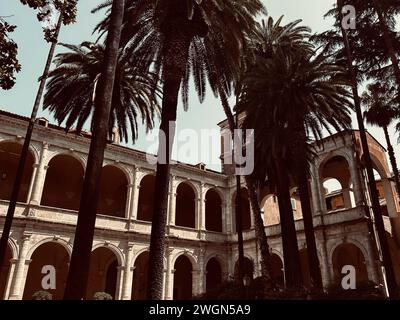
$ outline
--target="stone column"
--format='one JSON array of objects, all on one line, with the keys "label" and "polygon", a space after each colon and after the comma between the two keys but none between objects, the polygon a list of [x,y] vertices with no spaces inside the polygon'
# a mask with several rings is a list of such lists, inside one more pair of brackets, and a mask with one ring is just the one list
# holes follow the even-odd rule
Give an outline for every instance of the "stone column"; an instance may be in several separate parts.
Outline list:
[{"label": "stone column", "polygon": [[12,300],[22,300],[29,263],[32,261],[30,260],[26,260],[27,253],[28,249],[28,245],[30,240],[31,235],[24,234],[21,238],[21,243],[19,251],[19,255],[18,260],[16,264],[12,283],[11,285],[9,299]]},{"label": "stone column", "polygon": [[173,300],[173,296],[174,278],[174,274],[175,270],[173,265],[172,264],[172,249],[168,249],[166,250],[167,258],[167,262],[165,278],[165,294],[164,296],[165,300]]},{"label": "stone column", "polygon": [[129,300],[131,299],[133,271],[135,269],[131,266],[133,255],[133,246],[132,244],[128,244],[126,249],[125,252],[125,260],[124,273],[122,291],[122,300]]},{"label": "stone column", "polygon": [[176,200],[177,192],[176,194],[175,176],[171,176],[170,182],[171,181],[170,187],[169,200],[169,225],[171,226],[175,226],[175,222],[176,204]]},{"label": "stone column", "polygon": [[198,258],[198,263],[197,270],[193,270],[192,275],[193,273],[193,294],[195,295],[199,295],[205,292],[205,287],[206,289],[205,282],[205,252],[204,246],[199,249]]},{"label": "stone column", "polygon": [[123,290],[123,283],[125,275],[124,272],[124,267],[122,266],[118,266],[117,269],[117,281],[116,288],[115,300],[122,300]]},{"label": "stone column", "polygon": [[127,203],[128,211],[127,217],[131,220],[137,220],[138,204],[140,187],[138,174],[139,176],[139,168],[136,167],[134,170],[133,184],[128,185],[128,199]]},{"label": "stone column", "polygon": [[197,223],[196,229],[203,231],[207,230],[206,229],[206,206],[205,191],[205,187],[203,183],[202,183],[200,187],[200,196],[197,200],[196,213],[198,217],[198,219],[196,219]]},{"label": "stone column", "polygon": [[353,186],[353,191],[354,195],[355,203],[356,206],[360,206],[364,204],[364,200],[361,176],[355,156],[354,155],[352,159],[349,163],[349,167],[351,178],[351,179]]},{"label": "stone column", "polygon": [[41,154],[39,162],[35,167],[35,174],[33,179],[33,183],[31,187],[30,193],[28,197],[30,204],[35,205],[40,205],[43,190],[46,177],[46,173],[49,166],[43,164],[46,162],[49,145],[45,141],[43,143]]},{"label": "stone column", "polygon": [[14,275],[15,271],[15,268],[18,262],[18,259],[11,259],[10,264],[9,272],[8,272],[6,284],[3,297],[0,297],[1,300],[1,298],[4,300],[8,300],[10,290]]},{"label": "stone column", "polygon": [[221,205],[222,223],[222,231],[224,234],[229,232],[227,231],[231,229],[228,228],[228,226],[229,217],[228,216],[230,213],[227,207],[227,202],[224,200],[222,200]]},{"label": "stone column", "polygon": [[322,212],[321,200],[320,180],[318,168],[314,165],[312,165],[311,168],[312,172],[311,183],[311,191],[313,206],[314,211],[314,215],[320,215]]},{"label": "stone column", "polygon": [[344,200],[344,204],[345,208],[352,208],[352,206],[350,194],[350,188],[344,188],[342,191],[343,196]]}]

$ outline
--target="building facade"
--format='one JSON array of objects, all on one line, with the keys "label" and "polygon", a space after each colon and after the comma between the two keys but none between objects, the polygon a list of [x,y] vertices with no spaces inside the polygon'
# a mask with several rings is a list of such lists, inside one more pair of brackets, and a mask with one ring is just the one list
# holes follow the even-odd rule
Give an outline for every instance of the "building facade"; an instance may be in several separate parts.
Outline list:
[{"label": "building facade", "polygon": [[[56,273],[56,287],[48,289],[55,299],[61,299],[66,281],[90,140],[87,134],[76,135],[50,124],[44,119],[40,119],[35,129],[14,220],[7,253],[7,264],[2,267],[0,277],[0,295],[5,299],[31,299],[33,293],[43,289],[44,266],[54,266]],[[235,178],[226,171],[217,172],[206,169],[202,164],[197,166],[179,163],[171,168],[166,239],[167,244],[164,259],[164,299],[187,299],[205,292],[225,280],[234,278],[238,257],[234,210]],[[116,300],[145,299],[154,184],[155,166],[150,164],[145,153],[110,143],[106,149],[101,185],[101,189],[91,261],[87,298],[92,298],[95,292],[109,292]],[[352,264],[356,267],[358,280],[370,280],[381,284],[382,276],[378,254],[369,232],[367,214],[368,197],[363,170],[363,158],[357,131],[349,131],[326,138],[316,149],[316,156],[311,166],[310,188],[316,238],[324,286],[334,283],[340,277],[342,265]],[[0,224],[3,224],[27,123],[27,118],[4,112],[0,112]],[[376,171],[380,176],[382,203],[386,210],[385,222],[395,262],[398,279],[400,262],[398,251],[399,201],[392,181],[385,150],[373,137],[369,136],[369,142]],[[284,268],[277,201],[274,193],[266,187],[259,191],[260,203],[263,209],[263,218],[272,256],[273,276],[284,282]],[[244,184],[241,194],[243,205],[244,250],[246,259],[246,273],[254,277],[260,276],[260,259],[253,226],[253,217]],[[305,285],[310,284],[305,239],[300,202],[293,185],[292,200]],[[335,191],[341,205],[332,205],[331,196],[323,183],[332,178],[339,182],[341,188]],[[221,130],[227,125],[223,121]]]}]

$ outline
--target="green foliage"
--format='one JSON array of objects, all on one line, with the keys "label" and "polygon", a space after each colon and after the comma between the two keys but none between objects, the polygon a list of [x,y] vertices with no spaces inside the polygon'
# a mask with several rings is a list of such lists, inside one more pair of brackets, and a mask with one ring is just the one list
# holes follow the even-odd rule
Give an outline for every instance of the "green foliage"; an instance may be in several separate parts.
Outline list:
[{"label": "green foliage", "polygon": [[47,291],[41,290],[42,291],[38,291],[33,294],[32,297],[33,300],[52,300],[52,294]]},{"label": "green foliage", "polygon": [[109,294],[105,292],[96,292],[93,297],[93,300],[113,300],[113,297]]},{"label": "green foliage", "polygon": [[[60,44],[71,51],[57,55],[54,61],[56,66],[49,74],[49,79],[47,85],[47,91],[44,97],[43,107],[51,112],[60,124],[64,122],[67,130],[76,125],[76,132],[79,133],[92,114],[96,95],[96,91],[102,70],[102,63],[105,49],[104,45],[85,42],[79,46]],[[111,137],[113,126],[117,127],[122,140],[128,141],[128,123],[131,129],[131,135],[133,142],[137,137],[137,119],[140,115],[143,122],[148,129],[152,129],[154,124],[153,120],[155,116],[159,114],[159,108],[157,100],[160,91],[157,85],[157,76],[135,62],[139,59],[134,55],[132,56],[122,49],[118,58],[111,113],[109,123],[109,133]]]},{"label": "green foliage", "polygon": [[10,39],[8,34],[13,32],[16,27],[9,24],[7,22],[0,18],[0,87],[5,90],[9,90],[14,86],[15,82],[15,73],[20,72],[21,68],[17,58],[18,47],[16,43],[11,39]]},{"label": "green foliage", "polygon": [[[67,25],[76,22],[77,6],[77,0],[20,0],[22,4],[27,5],[32,8],[39,11],[37,15],[38,20],[41,21],[45,20],[51,13],[50,6],[54,6],[55,9],[62,14],[62,21],[64,25]],[[43,28],[44,36],[45,40],[49,42],[56,42],[55,36],[56,30],[56,26],[53,27],[47,27]]]}]

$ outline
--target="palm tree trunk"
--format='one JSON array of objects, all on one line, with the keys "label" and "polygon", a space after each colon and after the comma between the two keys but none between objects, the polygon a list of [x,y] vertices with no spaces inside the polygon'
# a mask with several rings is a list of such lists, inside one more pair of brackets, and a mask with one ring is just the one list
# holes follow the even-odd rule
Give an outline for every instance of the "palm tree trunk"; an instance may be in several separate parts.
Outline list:
[{"label": "palm tree trunk", "polygon": [[289,190],[290,186],[288,172],[286,166],[281,159],[277,159],[275,163],[277,175],[277,193],[279,209],[282,241],[284,260],[285,282],[285,286],[288,288],[300,288],[302,285],[302,276],[300,268],[300,257],[298,249],[297,235],[295,227],[293,212],[291,204],[291,199]]},{"label": "palm tree trunk", "polygon": [[261,255],[261,273],[263,278],[268,281],[271,281],[272,269],[270,251],[263,221],[261,217],[262,213],[260,208],[259,201],[254,182],[250,175],[245,177],[249,196],[250,203],[252,208],[254,224],[256,237],[258,245],[260,249]]},{"label": "palm tree trunk", "polygon": [[387,127],[383,127],[384,132],[388,150],[388,153],[392,168],[396,187],[396,191],[400,199],[400,188],[399,173],[398,169],[397,162],[392,144],[389,136],[388,129]]},{"label": "palm tree trunk", "polygon": [[[256,234],[257,242],[259,246],[261,254],[261,267],[262,277],[267,280],[271,280],[272,269],[271,262],[269,247],[267,238],[263,222],[261,218],[261,210],[256,190],[255,185],[250,176],[246,176],[246,179],[245,179],[253,214],[254,219],[254,225]],[[224,112],[227,118],[232,137],[234,137],[235,120],[233,115],[227,98],[224,91],[220,86],[219,93]],[[243,247],[243,243],[238,243],[239,247]],[[240,178],[239,183],[240,185]]]},{"label": "palm tree trunk", "polygon": [[108,33],[104,58],[102,75],[99,82],[98,92],[95,104],[93,132],[88,157],[87,165],[81,198],[73,249],[65,291],[64,295],[64,299],[71,300],[79,300],[85,298],[88,279],[91,253],[94,233],[100,187],[100,182],[104,156],[107,140],[109,124],[109,120],[116,67],[117,63],[124,10],[125,0],[114,0],[112,6],[111,19]]},{"label": "palm tree trunk", "polygon": [[[352,90],[359,129],[363,153],[368,180],[373,212],[375,220],[375,225],[379,241],[379,245],[382,255],[383,265],[385,269],[387,285],[387,289],[389,294],[389,298],[395,299],[394,298],[398,297],[398,290],[393,269],[393,265],[383,221],[382,215],[376,183],[373,171],[373,167],[366,135],[361,108],[360,98],[358,92],[358,86],[352,58],[350,44],[348,40],[347,34],[341,23],[339,23],[341,30],[346,53],[350,81],[352,82]],[[337,0],[340,22],[343,18],[342,10],[343,4],[343,0]]]},{"label": "palm tree trunk", "polygon": [[[163,55],[164,59],[164,74],[163,95],[158,156],[157,170],[155,182],[154,204],[150,244],[148,284],[149,292],[148,298],[152,300],[162,300],[164,262],[165,240],[165,234],[167,219],[168,189],[170,178],[170,168],[171,152],[173,144],[179,90],[185,70],[191,38],[184,27],[178,25],[170,27],[170,33],[166,35],[165,44]],[[165,139],[165,144],[162,137],[164,135]]]},{"label": "palm tree trunk", "polygon": [[384,14],[382,10],[382,7],[378,0],[373,0],[374,5],[378,15],[380,27],[382,31],[384,40],[385,43],[392,63],[393,69],[399,92],[400,92],[400,70],[397,57],[394,49],[392,41],[389,34],[388,28]]},{"label": "palm tree trunk", "polygon": [[313,216],[310,203],[310,196],[308,179],[309,167],[305,152],[307,152],[307,148],[306,135],[304,131],[304,126],[295,135],[293,142],[294,157],[296,160],[296,178],[300,197],[301,205],[307,248],[308,264],[309,262],[311,280],[312,284],[316,289],[321,290],[323,289],[322,279],[315,238],[313,222]]},{"label": "palm tree trunk", "polygon": [[[3,266],[11,228],[17,202],[25,170],[27,157],[29,152],[29,148],[38,111],[43,94],[47,78],[57,43],[57,40],[55,41],[51,44],[43,74],[40,78],[40,84],[36,96],[24,141],[19,161],[8,208],[0,242],[0,266]],[[62,14],[60,14],[55,32],[54,38],[57,39],[62,25]]]},{"label": "palm tree trunk", "polygon": [[[385,125],[383,128],[385,136],[388,152],[389,157],[391,164],[396,187],[396,192],[399,198],[400,198],[400,187],[399,174],[398,170],[397,163],[393,147],[389,136],[388,129]],[[400,246],[400,240],[399,223],[398,219],[391,219],[393,234],[395,240],[398,245]]]}]

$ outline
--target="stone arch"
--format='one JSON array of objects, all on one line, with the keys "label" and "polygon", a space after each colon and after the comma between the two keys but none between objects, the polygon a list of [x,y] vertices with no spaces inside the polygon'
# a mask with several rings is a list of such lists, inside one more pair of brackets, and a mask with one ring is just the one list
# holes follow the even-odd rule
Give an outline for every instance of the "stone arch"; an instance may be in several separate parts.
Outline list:
[{"label": "stone arch", "polygon": [[181,254],[175,259],[174,264],[174,270],[175,270],[174,274],[173,297],[174,300],[190,300],[193,295],[193,277],[194,265],[192,261],[187,254]]},{"label": "stone arch", "polygon": [[209,259],[205,265],[206,275],[206,292],[208,292],[211,290],[218,288],[221,284],[223,280],[223,268],[221,263],[219,259],[218,259],[214,256]]},{"label": "stone arch", "polygon": [[[61,241],[49,241],[43,242],[40,245],[36,246],[30,257],[31,262],[30,262],[26,279],[23,297],[24,300],[31,300],[34,293],[38,291],[45,290],[51,293],[54,300],[61,300],[63,297],[65,285],[67,279],[70,255],[66,248]],[[47,275],[52,275],[52,272],[43,274],[42,271],[44,266],[50,266],[54,267],[55,275],[55,288],[42,288],[42,279]],[[51,280],[47,283],[51,284]]]},{"label": "stone arch", "polygon": [[271,277],[278,283],[283,286],[285,281],[284,272],[284,264],[283,259],[280,253],[276,251],[272,251],[270,255],[271,257],[271,262],[272,272]]},{"label": "stone arch", "polygon": [[86,299],[93,299],[94,294],[97,292],[105,292],[111,295],[115,299],[117,294],[118,272],[118,266],[120,266],[118,259],[118,255],[112,248],[112,246],[106,246],[102,245],[92,250],[90,261],[90,265],[88,282],[86,294]]},{"label": "stone arch", "polygon": [[192,252],[186,250],[182,250],[178,252],[177,251],[174,255],[172,261],[171,261],[173,266],[174,265],[176,261],[179,257],[183,255],[187,257],[190,260],[193,267],[197,265],[198,262],[197,259]]},{"label": "stone arch", "polygon": [[72,247],[69,242],[61,238],[56,237],[52,236],[54,237],[46,237],[37,242],[33,245],[31,247],[28,251],[26,256],[26,260],[27,260],[31,259],[32,255],[36,250],[38,248],[42,245],[47,243],[52,242],[56,243],[64,247],[70,257],[72,254]]},{"label": "stone arch", "polygon": [[185,181],[178,184],[176,188],[176,198],[175,221],[175,225],[178,226],[190,228],[196,228],[196,202],[198,198],[196,190],[192,183]]},{"label": "stone arch", "polygon": [[49,166],[50,162],[55,158],[59,156],[69,156],[73,158],[79,162],[84,169],[85,171],[86,169],[86,164],[87,166],[86,160],[81,154],[75,151],[67,150],[59,148],[58,148],[49,152],[49,156],[45,158],[47,159],[47,160],[45,164],[47,166]]},{"label": "stone arch", "polygon": [[273,193],[269,193],[264,196],[260,204],[263,214],[264,225],[267,226],[277,225],[280,224],[280,215],[278,201],[277,195]]},{"label": "stone arch", "polygon": [[140,251],[142,252],[136,256],[133,267],[134,267],[132,282],[132,286],[131,299],[134,300],[146,300],[148,291],[147,283],[147,279],[149,266],[149,253],[148,249]]},{"label": "stone arch", "polygon": [[103,243],[98,243],[92,247],[92,252],[99,248],[104,247],[108,249],[113,252],[117,259],[118,265],[120,266],[124,265],[125,259],[124,260],[124,255],[121,249],[116,245],[112,243],[107,243],[101,242]]},{"label": "stone arch", "polygon": [[[255,261],[250,257],[245,255],[244,260],[244,264],[243,277],[247,277],[246,276],[250,277],[250,279],[253,279],[256,273],[255,267],[256,269]],[[237,279],[238,279],[239,275],[239,271],[238,266],[239,268],[239,262],[237,258],[235,265],[234,272],[234,278]]]},{"label": "stone arch", "polygon": [[126,208],[128,195],[128,191],[129,177],[124,170],[122,170],[117,166],[112,164],[102,167],[102,174],[100,184],[100,194],[98,202],[98,214],[113,216],[122,218],[126,216]]},{"label": "stone arch", "polygon": [[[22,149],[22,145],[18,142],[20,141],[4,140],[0,142],[0,199],[5,200],[10,200],[16,174]],[[28,199],[29,190],[31,183],[34,178],[33,174],[34,172],[34,165],[37,164],[37,156],[31,147],[28,154],[21,185],[21,189],[17,199],[17,201],[26,203]]]},{"label": "stone arch", "polygon": [[153,207],[154,203],[155,179],[155,174],[145,174],[140,180],[138,192],[139,192],[138,203],[137,220],[152,222]]},{"label": "stone arch", "polygon": [[[79,207],[85,171],[84,167],[81,162],[74,154],[68,153],[60,153],[59,155],[53,156],[49,162],[43,189],[41,204],[47,206],[77,211]],[[63,181],[62,185],[59,181]]]},{"label": "stone arch", "polygon": [[[352,184],[352,178],[350,168],[351,159],[346,155],[334,153],[327,157],[326,157],[319,167],[319,174],[321,182],[322,192],[324,199],[324,205],[327,211],[331,211],[339,209],[351,209],[355,204],[354,195],[350,187]],[[335,183],[336,180],[340,184],[341,188],[340,190],[335,190],[329,191],[330,185]]]},{"label": "stone arch", "polygon": [[222,207],[222,199],[219,193],[213,188],[211,188],[206,191],[205,196],[205,222],[206,230],[217,232],[222,232],[222,223],[223,225],[222,216],[223,212]]},{"label": "stone arch", "polygon": [[[247,188],[243,187],[240,189],[241,200],[242,226],[242,231],[246,231],[251,229],[251,214],[250,203],[248,195]],[[235,217],[236,203],[236,191],[235,191],[232,198],[233,217],[234,217],[233,221],[236,221]],[[234,226],[233,225],[235,232],[236,230],[236,222]]]},{"label": "stone arch", "polygon": [[356,273],[356,278],[357,282],[363,282],[369,279],[367,263],[367,259],[368,255],[363,252],[362,247],[355,244],[354,242],[347,241],[335,245],[331,251],[331,258],[334,277],[336,283],[339,283],[342,277],[341,270],[344,265],[351,265],[355,267]]}]

